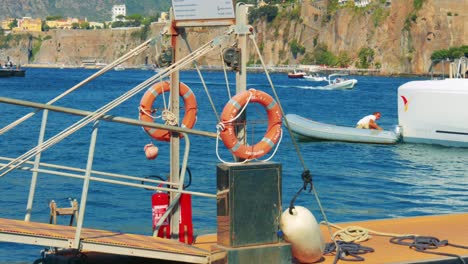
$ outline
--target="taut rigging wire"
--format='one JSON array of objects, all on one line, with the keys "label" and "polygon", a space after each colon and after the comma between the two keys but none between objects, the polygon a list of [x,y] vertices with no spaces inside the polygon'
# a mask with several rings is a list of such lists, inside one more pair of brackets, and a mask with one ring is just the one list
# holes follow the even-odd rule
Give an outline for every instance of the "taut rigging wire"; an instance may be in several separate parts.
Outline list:
[{"label": "taut rigging wire", "polygon": [[[290,212],[294,208],[294,204],[295,200],[300,193],[307,188],[308,184],[310,187],[309,192],[313,191],[315,198],[320,209],[322,215],[328,224],[328,220],[320,200],[317,192],[313,185],[312,180],[312,176],[309,170],[306,165],[296,140],[295,139],[290,128],[287,118],[284,118],[285,124],[287,128],[292,141],[297,153],[299,159],[302,164],[303,169],[302,178],[304,183],[298,191],[291,201],[290,206]],[[256,42],[254,32],[249,36],[253,43],[258,56],[267,78],[271,87],[276,100],[279,106],[281,112],[283,116],[286,116],[282,106],[273,83],[267,69],[259,48]],[[331,236],[331,228],[332,227],[328,226],[328,230]]]}]

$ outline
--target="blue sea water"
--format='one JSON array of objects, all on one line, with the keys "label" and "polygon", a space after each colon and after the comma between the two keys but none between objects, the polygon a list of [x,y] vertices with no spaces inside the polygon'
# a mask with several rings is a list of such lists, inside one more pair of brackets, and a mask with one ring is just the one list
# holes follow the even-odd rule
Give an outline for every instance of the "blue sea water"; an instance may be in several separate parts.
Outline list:
[{"label": "blue sea water", "polygon": [[[468,149],[417,144],[375,145],[334,142],[299,142],[299,149],[307,167],[313,176],[313,181],[327,216],[331,222],[338,222],[468,212]],[[325,90],[320,87],[323,83],[287,78],[286,74],[272,74],[273,83],[285,113],[293,113],[325,123],[352,126],[363,116],[378,110],[383,114],[378,123],[385,129],[393,129],[398,122],[397,111],[397,89],[401,84],[420,78],[353,76],[359,82],[353,90]],[[93,169],[143,177],[152,176],[168,176],[169,144],[153,141],[161,150],[156,160],[146,160],[143,150],[144,145],[153,142],[140,127],[100,122]],[[91,181],[84,227],[151,235],[151,191]],[[82,69],[28,69],[25,78],[0,78],[0,96],[45,103],[95,72]],[[155,73],[149,71],[127,70],[107,73],[61,100],[56,105],[94,111],[137,85]],[[208,97],[196,71],[183,71],[180,79],[191,87],[197,98],[199,108],[196,129],[216,132],[216,116],[220,114],[229,97],[222,71],[202,73],[209,92]],[[220,162],[216,156],[216,139],[190,135],[190,155],[188,164],[192,174],[192,183],[189,190],[216,194],[216,165]],[[68,197],[81,198],[82,180],[40,173],[32,217],[32,221],[49,222],[49,200],[55,200],[61,206],[68,206]],[[0,179],[0,218],[24,219],[31,173],[14,171]],[[68,138],[45,151],[42,157],[43,162],[85,168],[91,130],[90,124]],[[283,163],[283,208],[287,207],[293,196],[302,185],[301,176],[303,169],[289,134],[285,130],[282,141],[272,161]],[[42,114],[40,113],[0,137],[0,156],[16,157],[26,152],[37,144],[39,130]],[[193,221],[196,235],[216,231],[216,200],[209,198],[193,197]],[[42,247],[0,242],[0,263],[31,263],[37,258]],[[50,112],[45,138],[51,137],[82,118]],[[3,127],[33,110],[8,104],[0,104],[0,127]],[[109,112],[113,115],[138,119],[138,108],[142,92]],[[313,194],[304,191],[295,203],[310,209],[319,220],[323,220]],[[248,88],[258,89],[273,94],[264,74],[248,74]],[[261,118],[264,113],[252,104],[247,115]],[[262,133],[262,124],[252,125],[254,142]],[[222,158],[230,161],[231,157],[220,142],[219,153]],[[234,75],[229,73],[230,93],[234,95]],[[211,106],[209,97],[214,100],[216,114]]]}]

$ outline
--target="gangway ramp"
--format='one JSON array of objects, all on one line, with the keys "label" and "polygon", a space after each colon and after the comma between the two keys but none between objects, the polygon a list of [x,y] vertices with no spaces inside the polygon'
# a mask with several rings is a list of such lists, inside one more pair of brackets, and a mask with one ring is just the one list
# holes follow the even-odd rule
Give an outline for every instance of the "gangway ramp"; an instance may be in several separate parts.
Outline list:
[{"label": "gangway ramp", "polygon": [[[189,263],[212,263],[214,255],[223,255],[221,250],[211,247],[212,243],[201,243],[200,247],[185,244],[175,240],[135,234],[130,234],[101,230],[86,228],[83,227],[80,240],[80,250],[84,252],[89,251],[110,254],[114,254],[138,257],[175,261]],[[0,218],[0,241],[51,247],[66,248],[71,248],[76,231],[76,227],[57,225]]]}]

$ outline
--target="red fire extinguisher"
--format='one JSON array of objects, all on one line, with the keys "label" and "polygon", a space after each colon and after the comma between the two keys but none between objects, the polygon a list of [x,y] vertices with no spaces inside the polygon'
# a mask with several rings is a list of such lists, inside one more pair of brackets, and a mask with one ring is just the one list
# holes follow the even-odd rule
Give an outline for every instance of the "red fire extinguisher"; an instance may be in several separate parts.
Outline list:
[{"label": "red fire extinguisher", "polygon": [[188,244],[192,244],[193,242],[193,231],[192,216],[191,195],[189,194],[181,194],[180,201],[179,199],[180,211],[179,234],[179,241]]},{"label": "red fire extinguisher", "polygon": [[[169,203],[169,196],[167,193],[161,192],[157,192],[152,195],[152,212],[153,232],[155,229],[157,224],[167,210]],[[165,238],[170,238],[170,230],[169,217],[167,217],[164,221],[160,227],[158,231],[158,237]]]},{"label": "red fire extinguisher", "polygon": [[[191,198],[191,194],[182,194],[179,200],[180,211],[179,232],[179,241],[188,244],[193,244],[193,230],[192,217]],[[156,225],[159,220],[167,210],[169,203],[169,194],[162,192],[157,192],[152,195],[152,204],[153,226],[153,230],[155,229]],[[164,220],[158,232],[158,237],[165,238],[171,238],[170,229],[169,217]]]}]

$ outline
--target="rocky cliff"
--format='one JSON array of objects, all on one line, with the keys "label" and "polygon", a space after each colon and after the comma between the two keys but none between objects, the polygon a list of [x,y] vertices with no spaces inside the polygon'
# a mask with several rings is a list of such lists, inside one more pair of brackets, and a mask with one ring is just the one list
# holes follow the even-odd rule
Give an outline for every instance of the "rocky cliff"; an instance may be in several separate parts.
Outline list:
[{"label": "rocky cliff", "polygon": [[430,0],[418,1],[423,4],[420,9],[416,9],[413,4],[414,0],[392,0],[390,5],[381,5],[362,9],[349,7],[339,8],[335,13],[331,14],[328,22],[324,22],[325,18],[322,12],[311,1],[303,1],[301,20],[293,21],[284,20],[274,26],[263,22],[258,24],[257,28],[259,41],[263,43],[266,61],[273,64],[285,62],[291,64],[299,63],[304,56],[299,55],[295,59],[290,52],[289,42],[296,40],[306,48],[306,52],[313,52],[315,46],[321,43],[327,46],[328,50],[337,55],[344,52],[350,56],[352,66],[358,59],[358,53],[361,48],[371,48],[375,52],[373,62],[380,64],[384,74],[413,73],[418,74],[427,73],[431,63],[430,58],[433,51],[468,44],[468,0]]},{"label": "rocky cliff", "polygon": [[[261,20],[255,24],[256,39],[262,51],[266,63],[271,65],[286,64],[297,64],[309,53],[313,52],[317,44],[324,44],[334,54],[346,53],[350,59],[350,65],[354,66],[358,58],[358,53],[361,48],[369,48],[375,51],[371,68],[379,64],[383,74],[413,73],[418,74],[426,73],[431,63],[430,58],[433,51],[468,44],[468,0],[424,0],[422,6],[416,10],[412,0],[393,0],[391,5],[372,9],[339,8],[324,21],[324,13],[311,2],[303,1],[301,19],[283,19],[268,23]],[[141,43],[141,29],[114,30],[53,30],[28,37],[17,38],[15,44],[11,44],[9,49],[0,49],[0,61],[5,60],[6,55],[23,64],[28,61],[28,48],[33,51],[33,62],[73,65],[81,65],[83,61],[93,59],[97,62],[108,63]],[[202,28],[187,29],[190,46],[194,49],[222,33],[226,29]],[[155,63],[156,46],[127,63],[138,65],[146,62]],[[305,54],[293,56],[290,45],[293,39],[305,47]],[[206,65],[220,65],[219,53],[214,53],[199,62]],[[153,24],[150,35],[157,35],[163,26]],[[250,62],[257,62],[255,51],[250,50]],[[182,56],[188,52],[183,44],[179,52]],[[377,17],[375,12],[380,12]]]},{"label": "rocky cliff", "polygon": [[[375,50],[375,61],[382,63],[382,69],[388,73],[426,73],[430,65],[430,56],[434,50],[445,49],[455,46],[468,45],[468,0],[425,0],[420,10],[415,10],[412,1],[394,0],[388,9],[389,15],[379,24],[374,26],[373,13],[367,13],[360,16],[354,16],[352,11],[344,9],[337,13],[331,23],[327,24],[325,28],[319,36],[319,41],[327,44],[330,49],[337,53],[342,50],[350,52],[358,50],[363,47],[369,47]],[[355,51],[353,57],[357,55]]]}]

